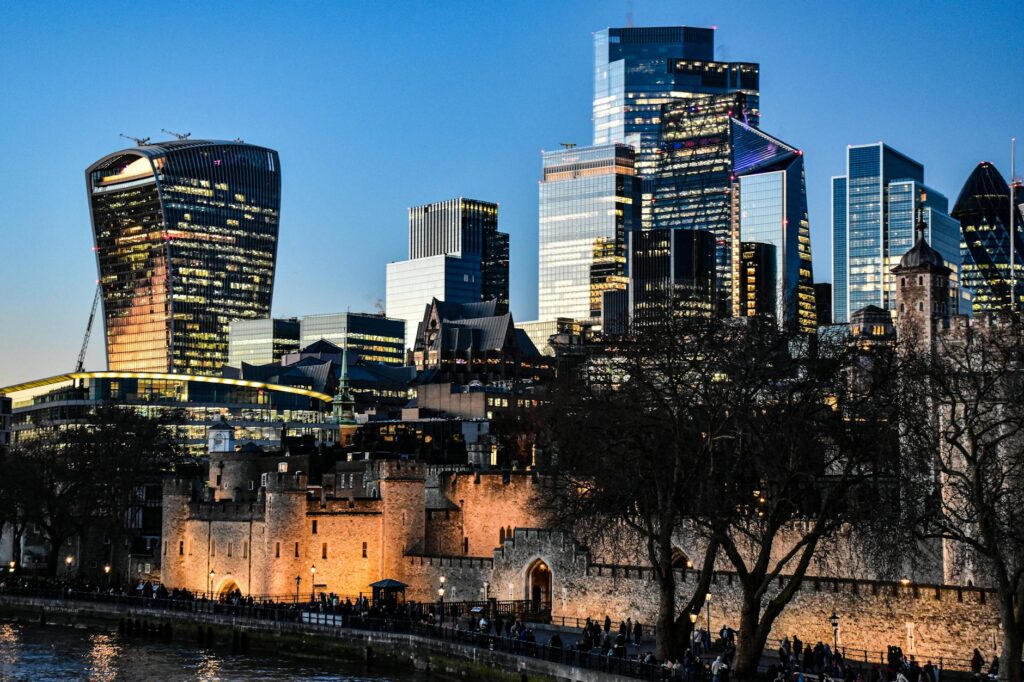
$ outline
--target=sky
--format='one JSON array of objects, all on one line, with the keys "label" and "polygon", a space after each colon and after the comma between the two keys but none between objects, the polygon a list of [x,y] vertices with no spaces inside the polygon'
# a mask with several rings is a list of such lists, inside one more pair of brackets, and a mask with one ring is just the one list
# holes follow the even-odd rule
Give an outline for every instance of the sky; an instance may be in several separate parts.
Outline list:
[{"label": "sky", "polygon": [[[818,2],[602,0],[447,0],[440,2],[264,2],[0,3],[0,386],[71,371],[79,353],[97,278],[83,171],[92,161],[131,144],[118,134],[166,139],[161,128],[213,139],[241,139],[280,151],[283,181],[279,255],[272,315],[287,316],[340,311],[370,311],[384,299],[386,263],[407,257],[407,207],[462,196],[499,202],[500,229],[511,233],[511,294],[513,318],[524,321],[536,316],[538,182],[542,150],[592,142],[593,31],[612,26],[717,26],[716,59],[761,63],[761,128],[805,151],[815,279],[831,280],[830,176],[843,174],[846,145],[883,141],[925,164],[925,182],[954,200],[974,165],[987,159],[1008,174],[1011,136],[1022,137],[1020,169],[1024,169],[1024,4],[1018,0],[961,2],[823,1]],[[102,323],[97,320],[85,367],[104,369]]]}]

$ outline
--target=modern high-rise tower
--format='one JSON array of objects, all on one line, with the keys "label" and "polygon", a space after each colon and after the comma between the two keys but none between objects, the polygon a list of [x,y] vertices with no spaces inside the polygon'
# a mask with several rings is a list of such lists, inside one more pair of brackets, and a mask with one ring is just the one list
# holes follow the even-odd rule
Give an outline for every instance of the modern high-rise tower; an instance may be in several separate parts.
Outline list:
[{"label": "modern high-rise tower", "polygon": [[[658,220],[652,213],[652,202],[656,208],[662,200],[654,198],[656,176],[662,173],[663,132],[666,106],[685,105],[710,96],[743,91],[746,96],[745,105],[751,112],[758,108],[759,70],[757,64],[714,61],[714,28],[672,27],[638,27],[605,29],[594,34],[595,68],[593,111],[595,145],[622,143],[632,145],[636,151],[636,173],[644,179],[641,201],[641,220],[644,228],[673,226]],[[724,111],[719,124],[727,125]],[[749,123],[758,125],[752,118]]]},{"label": "modern high-rise tower", "polygon": [[926,228],[925,238],[943,257],[952,272],[951,278],[956,282],[960,268],[959,227],[957,221],[948,215],[948,201],[944,195],[923,185],[923,165],[880,142],[874,144],[851,146],[847,148],[847,174],[832,179],[833,249],[833,318],[836,323],[848,322],[852,313],[868,305],[891,310],[895,307],[895,287],[891,271],[915,242],[915,230],[918,222],[924,221]]},{"label": "modern high-rise tower", "polygon": [[634,166],[634,150],[627,145],[615,144],[583,148],[575,147],[543,154],[543,178],[540,184],[539,213],[538,321],[566,318],[579,321],[601,318],[604,292],[617,289],[625,290],[627,282],[627,233],[639,227],[639,183]]},{"label": "modern high-rise tower", "polygon": [[771,314],[784,329],[815,334],[817,327],[810,235],[803,154],[800,150],[741,121],[731,119],[732,171],[735,177],[732,187],[733,213],[731,299],[734,317]]},{"label": "modern high-rise tower", "polygon": [[108,369],[115,371],[139,371],[207,375],[219,373],[228,356],[228,326],[233,320],[267,318],[271,308],[278,238],[281,178],[277,151],[245,143],[186,139],[143,145],[109,154],[87,168],[85,174],[102,295]]},{"label": "modern high-rise tower", "polygon": [[456,256],[480,260],[482,300],[497,299],[506,306],[509,302],[509,235],[498,231],[498,204],[460,197],[455,199],[409,208],[409,259],[416,259],[441,255]]},{"label": "modern high-rise tower", "polygon": [[973,310],[975,314],[1011,311],[1011,285],[1016,287],[1014,299],[1019,310],[1024,296],[1024,244],[1020,232],[1024,202],[1024,187],[1018,186],[1014,194],[1018,204],[1014,215],[1017,225],[1016,246],[1013,271],[1010,266],[1010,188],[993,164],[985,161],[976,167],[967,180],[958,197],[951,215],[959,221],[961,226],[962,285],[973,292]]}]

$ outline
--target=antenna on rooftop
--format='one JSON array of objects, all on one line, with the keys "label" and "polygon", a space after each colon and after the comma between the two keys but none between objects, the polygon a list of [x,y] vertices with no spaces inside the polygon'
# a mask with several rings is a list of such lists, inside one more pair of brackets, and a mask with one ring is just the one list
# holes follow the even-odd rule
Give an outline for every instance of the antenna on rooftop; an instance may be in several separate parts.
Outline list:
[{"label": "antenna on rooftop", "polygon": [[149,137],[139,138],[128,135],[121,133],[120,137],[130,140],[134,142],[140,146],[144,146],[149,144],[151,138]]},{"label": "antenna on rooftop", "polygon": [[578,145],[575,143],[566,143],[564,142],[559,144],[565,149],[571,149],[576,147]]},{"label": "antenna on rooftop", "polygon": [[627,0],[627,4],[626,23],[627,28],[634,28],[633,19],[633,0]]},{"label": "antenna on rooftop", "polygon": [[191,134],[190,132],[184,133],[178,133],[165,129],[160,130],[165,133],[173,136],[180,141],[186,140],[190,138]]}]

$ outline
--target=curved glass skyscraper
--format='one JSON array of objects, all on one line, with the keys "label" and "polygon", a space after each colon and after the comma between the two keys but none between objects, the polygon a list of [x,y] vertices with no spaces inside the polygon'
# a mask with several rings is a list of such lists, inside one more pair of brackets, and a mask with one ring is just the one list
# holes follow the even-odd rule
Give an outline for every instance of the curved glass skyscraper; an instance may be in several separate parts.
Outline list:
[{"label": "curved glass skyscraper", "polygon": [[140,371],[206,375],[219,373],[227,357],[228,326],[232,320],[269,317],[276,264],[280,201],[280,166],[277,151],[240,142],[182,140],[143,145],[110,154],[85,169],[103,304],[108,368],[113,371]]},{"label": "curved glass skyscraper", "polygon": [[1010,293],[1011,282],[1016,285],[1015,300],[1019,303],[1024,295],[1024,264],[1020,261],[1024,253],[1024,244],[1019,233],[1021,218],[1020,206],[1024,201],[1024,188],[1017,188],[1015,196],[1018,204],[1015,218],[1018,228],[1013,272],[1010,267],[1010,193],[1009,186],[992,163],[982,162],[973,170],[957,199],[951,215],[960,221],[962,237],[961,248],[963,286],[973,291],[973,312],[978,313],[1006,312],[1011,309]]}]

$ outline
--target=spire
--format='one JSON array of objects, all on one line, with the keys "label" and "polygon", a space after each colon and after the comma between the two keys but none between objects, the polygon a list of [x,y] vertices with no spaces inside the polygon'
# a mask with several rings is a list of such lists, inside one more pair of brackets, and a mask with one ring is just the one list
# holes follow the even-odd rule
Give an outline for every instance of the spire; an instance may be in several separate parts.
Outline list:
[{"label": "spire", "polygon": [[347,353],[347,338],[342,349],[338,389],[332,401],[333,409],[333,416],[339,425],[352,425],[356,423],[354,410],[355,401],[350,390]]}]

